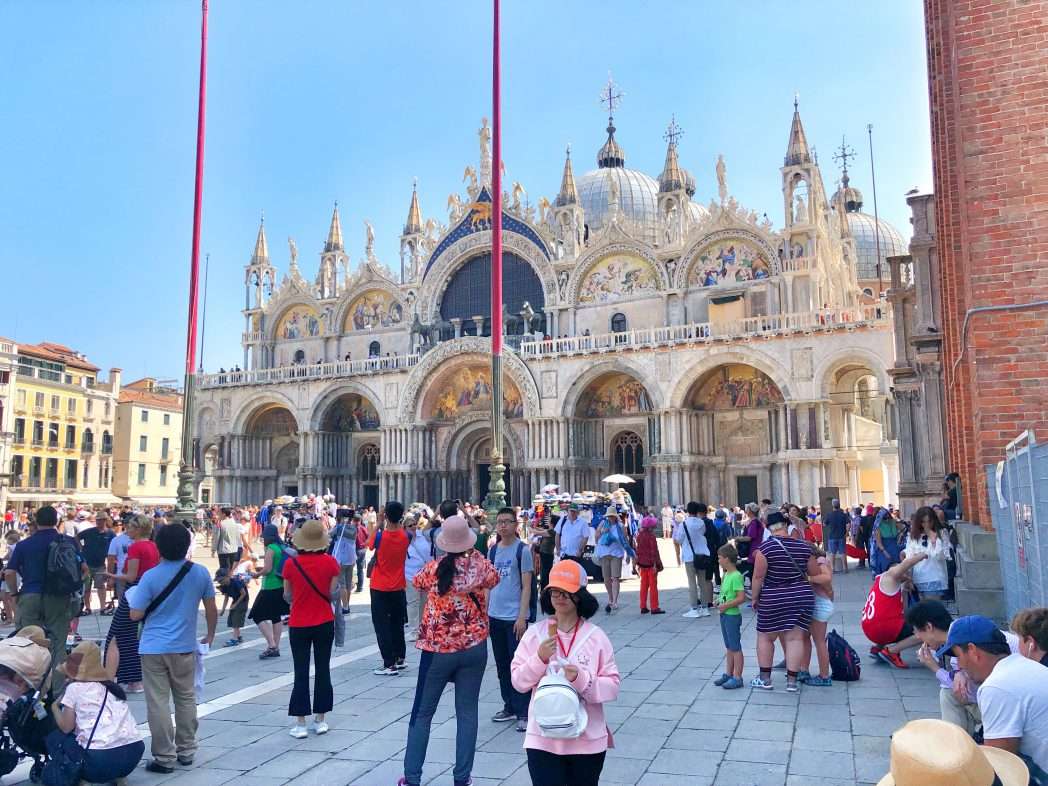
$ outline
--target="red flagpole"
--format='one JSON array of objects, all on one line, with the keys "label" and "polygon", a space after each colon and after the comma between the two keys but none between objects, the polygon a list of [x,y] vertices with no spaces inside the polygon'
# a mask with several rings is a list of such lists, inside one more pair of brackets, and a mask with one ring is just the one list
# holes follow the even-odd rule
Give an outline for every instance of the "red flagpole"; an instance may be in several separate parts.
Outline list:
[{"label": "red flagpole", "polygon": [[196,163],[193,220],[189,300],[185,375],[192,375],[195,369],[196,357],[197,319],[199,277],[200,235],[202,204],[205,127],[208,0],[201,0],[202,14],[197,133],[196,148]]},{"label": "red flagpole", "polygon": [[502,349],[502,224],[501,220],[502,200],[501,173],[501,118],[500,95],[500,0],[493,0],[494,7],[493,22],[493,70],[492,85],[493,117],[492,208],[492,269],[491,278],[492,352],[495,357],[500,356]]}]

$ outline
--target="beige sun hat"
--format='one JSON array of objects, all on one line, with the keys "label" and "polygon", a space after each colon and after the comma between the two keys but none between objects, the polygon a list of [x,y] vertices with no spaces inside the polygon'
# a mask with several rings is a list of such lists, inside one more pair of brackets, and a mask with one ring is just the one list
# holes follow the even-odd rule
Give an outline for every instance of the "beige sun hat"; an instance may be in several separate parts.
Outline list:
[{"label": "beige sun hat", "polygon": [[878,786],[992,786],[998,777],[1002,786],[1027,786],[1030,774],[1025,763],[1017,756],[1005,750],[987,746],[980,746],[959,726],[936,719],[922,719],[909,722],[893,734],[891,743],[890,772],[878,782]]},{"label": "beige sun hat", "polygon": [[314,552],[326,550],[330,541],[330,536],[322,523],[315,519],[310,519],[301,524],[295,531],[292,539],[294,547],[300,551]]}]

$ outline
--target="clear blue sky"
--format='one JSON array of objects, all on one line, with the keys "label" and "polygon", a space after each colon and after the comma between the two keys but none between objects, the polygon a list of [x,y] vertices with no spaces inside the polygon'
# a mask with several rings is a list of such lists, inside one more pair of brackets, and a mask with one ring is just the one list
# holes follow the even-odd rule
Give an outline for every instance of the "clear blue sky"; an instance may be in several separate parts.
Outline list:
[{"label": "clear blue sky", "polygon": [[[565,144],[572,143],[577,175],[593,167],[607,120],[596,98],[610,71],[627,96],[615,120],[628,165],[658,176],[665,153],[664,130],[673,112],[686,132],[680,143],[681,162],[699,178],[696,199],[706,203],[716,192],[714,162],[724,153],[730,190],[743,204],[783,224],[779,174],[796,90],[809,139],[817,148],[827,189],[832,193],[839,173],[830,155],[844,133],[859,154],[851,174],[872,207],[865,125],[874,123],[880,213],[909,237],[905,191],[932,185],[922,4],[909,0],[876,3],[782,2],[503,0],[504,157],[509,181],[521,180],[533,202],[557,192]],[[100,367],[122,366],[126,378],[181,376],[191,230],[200,4],[194,0],[0,2],[0,65],[5,81],[0,107],[0,265],[7,286],[0,333],[24,342],[55,341],[81,349]],[[284,275],[289,234],[297,240],[303,274],[314,277],[334,200],[339,202],[349,252],[355,264],[363,255],[365,218],[375,226],[377,255],[393,269],[399,267],[398,241],[416,176],[424,214],[447,220],[446,196],[461,189],[462,168],[477,159],[476,128],[490,109],[490,3],[211,0],[208,119],[202,250],[211,254],[204,364],[211,370],[241,361],[243,268],[250,256],[262,209],[274,262]]]}]

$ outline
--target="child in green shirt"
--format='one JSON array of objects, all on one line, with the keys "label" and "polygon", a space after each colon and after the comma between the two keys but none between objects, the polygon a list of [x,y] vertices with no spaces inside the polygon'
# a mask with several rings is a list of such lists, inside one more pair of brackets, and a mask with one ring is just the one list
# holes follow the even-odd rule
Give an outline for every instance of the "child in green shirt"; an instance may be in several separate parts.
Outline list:
[{"label": "child in green shirt", "polygon": [[743,687],[744,656],[741,645],[741,625],[742,619],[740,607],[746,600],[742,573],[737,570],[738,554],[734,546],[727,544],[718,549],[718,559],[723,575],[718,603],[722,636],[726,648],[725,672],[713,683],[726,689],[737,689]]}]

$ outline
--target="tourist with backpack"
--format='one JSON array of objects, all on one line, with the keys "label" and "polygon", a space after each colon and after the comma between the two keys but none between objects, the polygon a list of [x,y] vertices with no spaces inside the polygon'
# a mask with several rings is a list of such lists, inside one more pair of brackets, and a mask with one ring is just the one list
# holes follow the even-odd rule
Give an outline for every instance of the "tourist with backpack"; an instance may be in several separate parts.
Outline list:
[{"label": "tourist with backpack", "polygon": [[710,608],[712,601],[712,554],[716,554],[716,549],[710,552],[708,532],[715,543],[719,538],[716,529],[703,517],[707,509],[705,505],[692,501],[687,504],[687,517],[675,530],[674,539],[681,547],[688,582],[690,609],[682,615],[687,618],[702,618],[711,616]]},{"label": "tourist with backpack", "polygon": [[490,638],[504,707],[491,718],[495,722],[507,722],[516,720],[518,732],[525,732],[527,725],[529,695],[512,688],[510,665],[520,639],[526,631],[528,624],[535,621],[537,592],[532,551],[518,538],[516,516],[512,508],[501,508],[496,517],[496,528],[498,543],[490,548],[487,556],[499,575],[499,584],[490,591],[488,611]]},{"label": "tourist with backpack", "polygon": [[619,695],[620,678],[612,643],[602,629],[589,621],[598,612],[599,604],[586,588],[587,576],[581,565],[564,559],[551,571],[549,584],[540,597],[540,606],[547,619],[531,626],[519,644],[511,665],[512,683],[517,690],[532,692],[525,745],[532,786],[598,786],[607,751],[612,744],[612,735],[605,719],[604,704],[615,700]]},{"label": "tourist with backpack", "polygon": [[413,582],[415,588],[429,591],[416,645],[421,652],[415,697],[410,717],[403,775],[398,786],[420,786],[432,721],[447,683],[454,683],[456,736],[453,778],[455,786],[466,786],[470,783],[477,739],[480,689],[486,665],[489,624],[487,591],[498,585],[499,577],[491,563],[475,549],[477,534],[463,516],[452,516],[444,520],[435,544],[445,553],[439,561],[429,561]]},{"label": "tourist with backpack", "polygon": [[295,553],[281,541],[276,525],[270,524],[263,529],[264,555],[263,569],[254,576],[262,578],[261,587],[252,606],[249,617],[258,627],[268,645],[259,655],[259,659],[268,659],[280,656],[280,642],[282,631],[282,619],[290,613],[290,606],[284,598],[283,585],[283,576],[287,555]]},{"label": "tourist with backpack", "polygon": [[[41,626],[50,638],[53,663],[57,669],[66,656],[66,641],[73,615],[79,612],[79,595],[83,588],[84,570],[76,540],[57,531],[58,511],[47,504],[36,511],[36,532],[18,544],[4,571],[8,592],[17,599],[15,618],[15,630],[32,625]],[[17,583],[20,576],[22,581],[20,591]]]},{"label": "tourist with backpack", "polygon": [[330,552],[340,566],[340,585],[341,589],[340,598],[341,609],[343,614],[349,613],[351,594],[354,584],[353,573],[357,563],[357,553],[356,542],[359,519],[354,516],[354,511],[349,508],[338,508],[336,516],[336,524],[331,533],[330,546]]}]

